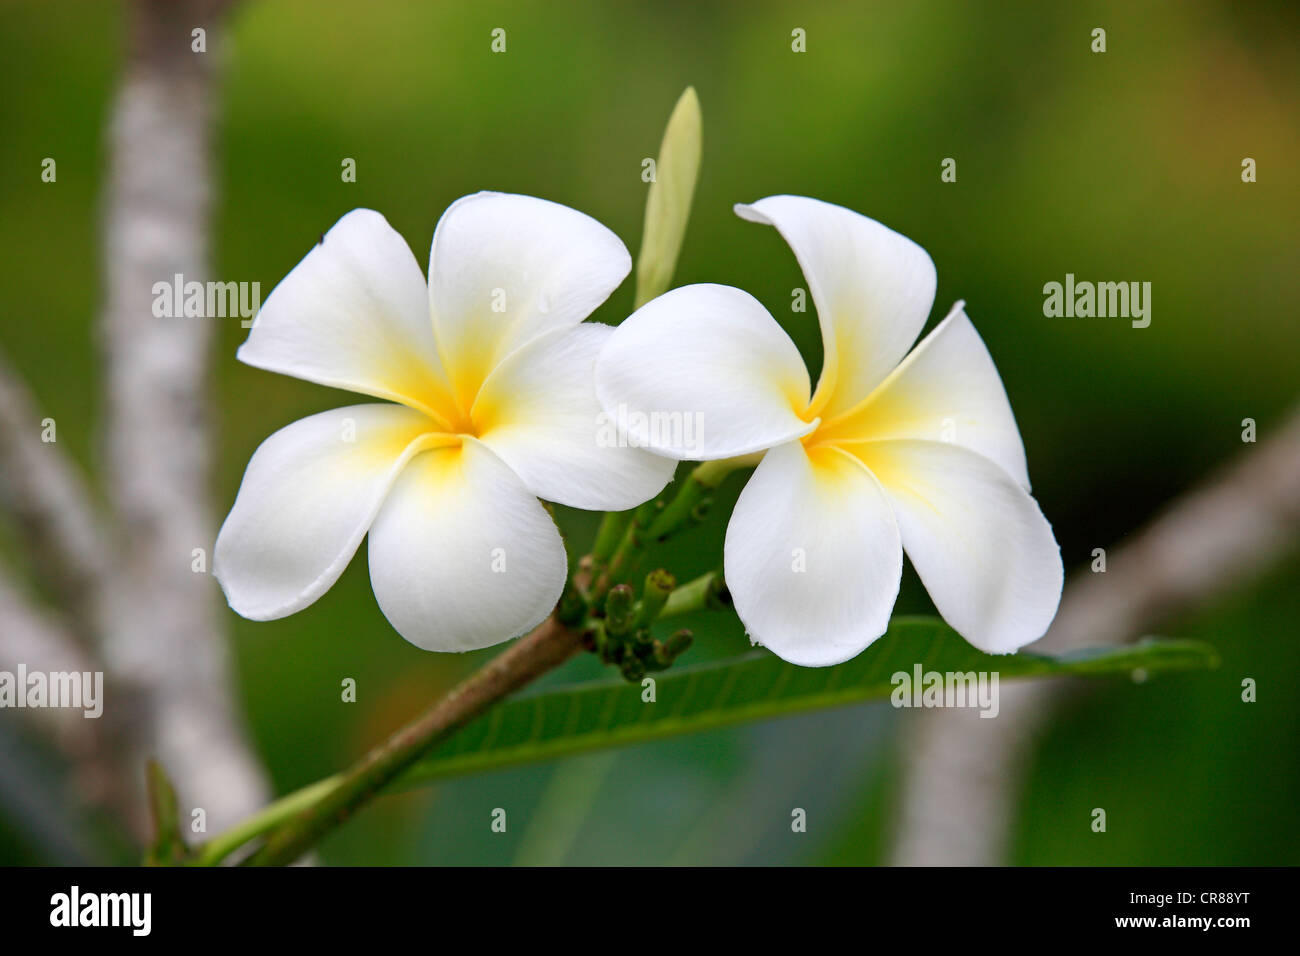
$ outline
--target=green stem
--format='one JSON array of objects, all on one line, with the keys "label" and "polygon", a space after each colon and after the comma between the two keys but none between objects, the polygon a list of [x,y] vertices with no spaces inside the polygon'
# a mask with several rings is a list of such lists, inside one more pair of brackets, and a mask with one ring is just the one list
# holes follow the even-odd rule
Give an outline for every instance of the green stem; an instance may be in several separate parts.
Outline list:
[{"label": "green stem", "polygon": [[633,517],[634,510],[605,513],[600,523],[591,554],[594,566],[603,568],[617,547]]},{"label": "green stem", "polygon": [[504,697],[573,656],[582,646],[582,635],[551,617],[457,686],[451,692],[337,778],[337,784],[324,791],[270,831],[265,844],[245,861],[245,865],[264,866],[291,864],[328,832],[341,824],[410,765]]},{"label": "green stem", "polygon": [[725,583],[721,572],[714,570],[680,586],[671,593],[658,616],[660,620],[698,611],[720,609],[727,607],[729,603],[726,593]]},{"label": "green stem", "polygon": [[758,464],[764,452],[752,454],[704,462],[696,466],[678,486],[673,497],[664,504],[663,496],[636,509],[618,545],[605,568],[596,575],[588,598],[594,603],[599,601],[613,584],[625,581],[632,576],[647,544],[660,542],[682,528],[702,519],[702,505],[708,497],[732,471]]},{"label": "green stem", "polygon": [[193,860],[193,865],[206,866],[215,866],[236,850],[256,838],[265,834],[316,803],[343,781],[343,774],[338,774],[315,782],[276,800],[245,820],[219,834],[199,848]]},{"label": "green stem", "polygon": [[659,616],[666,602],[676,587],[676,580],[673,575],[662,569],[657,569],[648,575],[643,586],[641,599],[636,608],[636,618],[634,624],[635,629],[647,629]]}]

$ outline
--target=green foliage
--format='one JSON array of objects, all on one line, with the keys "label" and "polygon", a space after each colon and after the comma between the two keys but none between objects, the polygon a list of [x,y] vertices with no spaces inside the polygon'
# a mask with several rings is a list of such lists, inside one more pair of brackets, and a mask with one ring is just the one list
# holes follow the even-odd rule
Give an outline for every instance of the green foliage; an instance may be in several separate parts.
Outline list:
[{"label": "green foliage", "polygon": [[1151,640],[1130,646],[1091,649],[1056,658],[1025,653],[995,657],[976,650],[937,618],[896,618],[886,635],[865,652],[842,664],[822,669],[793,666],[763,650],[726,661],[673,670],[655,680],[653,701],[646,700],[649,685],[603,680],[520,697],[497,708],[422,759],[401,779],[408,783],[494,769],[776,717],[887,698],[895,688],[894,674],[911,674],[919,663],[923,672],[996,672],[1000,679],[1065,675],[1096,676],[1210,667],[1217,659],[1209,645],[1191,641]]}]

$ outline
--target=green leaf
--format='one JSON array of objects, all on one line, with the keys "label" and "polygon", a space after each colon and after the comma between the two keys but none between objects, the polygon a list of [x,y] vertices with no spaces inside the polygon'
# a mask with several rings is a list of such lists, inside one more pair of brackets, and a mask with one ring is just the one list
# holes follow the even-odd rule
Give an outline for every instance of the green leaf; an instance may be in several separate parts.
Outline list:
[{"label": "green leaf", "polygon": [[174,787],[159,763],[151,758],[146,765],[146,785],[154,831],[153,839],[145,854],[144,864],[151,866],[167,866],[179,864],[188,854],[180,828],[178,801]]},{"label": "green leaf", "polygon": [[636,308],[661,294],[667,289],[676,266],[690,212],[701,157],[702,139],[702,121],[699,101],[693,87],[688,87],[679,99],[669,119],[655,166],[655,178],[648,191],[642,242],[636,269]]},{"label": "green leaf", "polygon": [[830,668],[804,668],[788,664],[764,650],[730,660],[669,671],[657,677],[656,702],[642,703],[642,686],[620,680],[600,681],[522,696],[503,703],[420,760],[400,780],[406,784],[460,774],[483,771],[775,717],[883,699],[895,691],[894,674],[913,674],[918,663],[924,672],[996,672],[1000,679],[1065,675],[1096,676],[1204,668],[1217,665],[1215,650],[1201,642],[1148,639],[1133,645],[1087,649],[1056,658],[1022,652],[1011,656],[991,656],[976,650],[937,618],[901,617],[893,620],[887,633],[857,658]]}]

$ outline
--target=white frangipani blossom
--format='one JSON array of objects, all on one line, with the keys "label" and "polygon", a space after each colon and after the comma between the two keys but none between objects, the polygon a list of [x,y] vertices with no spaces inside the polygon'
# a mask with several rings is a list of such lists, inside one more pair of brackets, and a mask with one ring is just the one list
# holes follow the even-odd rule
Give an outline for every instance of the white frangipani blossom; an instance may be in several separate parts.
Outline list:
[{"label": "white frangipani blossom", "polygon": [[[935,266],[923,248],[879,223],[841,207],[803,197],[775,196],[736,209],[743,218],[777,227],[800,263],[818,313],[824,347],[824,367],[815,391],[794,343],[752,295],[724,285],[693,285],[669,292],[638,310],[613,333],[596,362],[597,392],[606,410],[623,409],[631,443],[680,459],[720,459],[767,450],[736,504],[725,538],[725,578],[750,638],[795,664],[823,667],[856,656],[884,632],[896,599],[905,550],[943,617],[974,646],[991,653],[1009,653],[1041,636],[1055,615],[1062,588],[1062,562],[1050,526],[1031,497],[1023,447],[1000,377],[961,303],[909,354],[932,306],[936,288]],[[636,433],[641,423],[673,415],[697,415],[703,426],[690,444],[670,444],[661,434]]]},{"label": "white frangipani blossom", "polygon": [[358,208],[344,216],[270,294],[238,356],[246,364],[386,400],[327,411],[293,423],[268,438],[254,454],[215,547],[214,570],[234,611],[254,620],[278,619],[310,605],[336,581],[368,532],[371,583],[382,612],[407,641],[429,650],[462,651],[485,647],[524,633],[545,618],[559,598],[568,572],[564,543],[539,498],[589,510],[623,510],[655,496],[671,478],[674,462],[638,449],[599,442],[593,364],[612,327],[581,323],[627,276],[632,262],[622,242],[600,223],[567,207],[532,197],[483,192],[453,202],[438,224],[432,244],[428,283],[406,243],[377,212]]}]

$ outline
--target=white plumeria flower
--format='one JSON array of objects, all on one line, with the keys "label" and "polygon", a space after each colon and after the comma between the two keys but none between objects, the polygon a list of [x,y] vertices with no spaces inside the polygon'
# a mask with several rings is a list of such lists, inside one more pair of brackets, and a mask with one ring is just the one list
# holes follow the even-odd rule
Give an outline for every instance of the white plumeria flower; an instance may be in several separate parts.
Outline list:
[{"label": "white plumeria flower", "polygon": [[[725,540],[725,578],[750,638],[797,665],[824,666],[851,659],[884,633],[898,592],[905,549],[943,618],[973,645],[991,653],[1009,653],[1041,636],[1055,615],[1064,578],[1060,553],[1049,525],[1031,496],[1023,447],[1000,377],[960,304],[908,355],[933,305],[937,273],[927,253],[912,241],[851,210],[803,197],[775,196],[735,209],[744,219],[776,226],[800,262],[820,319],[825,359],[816,390],[793,342],[752,295],[724,285],[693,285],[669,292],[638,310],[615,331],[597,361],[597,391],[606,410],[621,409],[629,442],[677,459],[711,460],[767,450],[736,504]],[[691,442],[679,443],[649,425],[672,415],[699,417]]]},{"label": "white plumeria flower", "polygon": [[246,364],[393,402],[355,405],[311,416],[277,431],[256,450],[215,547],[214,571],[235,611],[254,620],[278,619],[310,605],[337,580],[368,532],[371,585],[384,615],[406,640],[429,650],[462,651],[485,647],[524,633],[544,619],[561,595],[568,569],[559,531],[537,497],[584,509],[622,511],[656,495],[672,476],[673,462],[642,450],[600,443],[592,366],[613,328],[581,322],[623,281],[632,263],[623,243],[599,222],[564,206],[525,196],[481,192],[452,203],[434,230],[428,284],[408,246],[379,213],[362,208],[346,214],[270,294],[238,356]]}]

